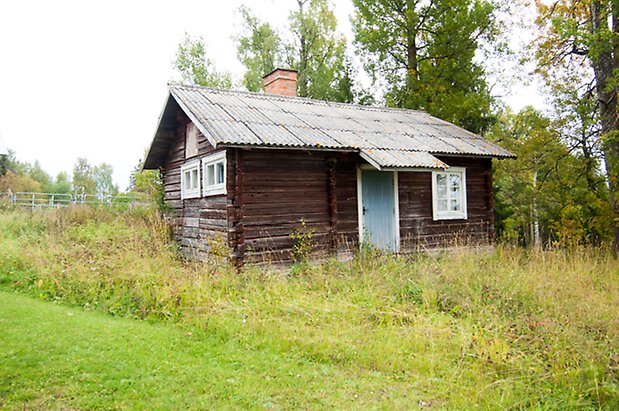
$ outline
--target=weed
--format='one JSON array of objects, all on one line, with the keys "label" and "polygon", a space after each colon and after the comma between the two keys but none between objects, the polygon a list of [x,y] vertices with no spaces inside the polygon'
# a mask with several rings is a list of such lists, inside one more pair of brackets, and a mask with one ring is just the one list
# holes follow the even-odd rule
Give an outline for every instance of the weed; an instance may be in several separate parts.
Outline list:
[{"label": "weed", "polygon": [[[330,260],[323,264],[300,263],[289,277],[248,265],[241,273],[224,264],[181,261],[156,211],[68,210],[28,213],[9,210],[0,212],[0,285],[46,300],[58,300],[123,316],[177,323],[234,341],[251,350],[266,349],[284,357],[294,355],[307,362],[343,368],[360,377],[350,383],[355,385],[375,372],[424,395],[423,401],[444,408],[616,408],[619,400],[617,366],[619,327],[617,320],[619,285],[618,261],[610,250],[578,247],[567,250],[530,250],[501,245],[486,253],[469,250],[430,255],[390,256],[375,250],[361,250],[349,263]],[[299,234],[303,244],[312,242],[305,226]]]},{"label": "weed", "polygon": [[301,228],[294,229],[290,236],[293,240],[292,253],[293,260],[299,262],[306,262],[309,258],[315,248],[314,229],[309,229],[304,219],[300,219]]}]

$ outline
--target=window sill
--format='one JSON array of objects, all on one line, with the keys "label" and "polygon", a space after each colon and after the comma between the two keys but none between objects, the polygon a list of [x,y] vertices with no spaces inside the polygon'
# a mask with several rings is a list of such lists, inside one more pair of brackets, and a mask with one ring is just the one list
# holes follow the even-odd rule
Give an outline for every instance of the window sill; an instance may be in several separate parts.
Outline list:
[{"label": "window sill", "polygon": [[458,214],[448,215],[443,214],[434,216],[433,219],[434,221],[447,220],[467,220],[467,215],[462,213]]},{"label": "window sill", "polygon": [[213,191],[205,191],[203,194],[204,197],[208,197],[221,195],[225,195],[227,193],[223,190],[215,190]]},{"label": "window sill", "polygon": [[189,193],[182,193],[181,195],[181,199],[192,199],[201,197],[199,192],[191,192]]},{"label": "window sill", "polygon": [[226,193],[226,189],[225,184],[216,184],[218,185],[214,185],[204,188],[203,191],[203,196],[207,197],[208,196],[225,195]]}]

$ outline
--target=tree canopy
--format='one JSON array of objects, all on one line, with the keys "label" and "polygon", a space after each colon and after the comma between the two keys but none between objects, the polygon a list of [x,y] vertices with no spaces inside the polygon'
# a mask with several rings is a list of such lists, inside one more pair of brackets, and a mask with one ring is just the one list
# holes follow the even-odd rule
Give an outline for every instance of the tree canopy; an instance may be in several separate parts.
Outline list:
[{"label": "tree canopy", "polygon": [[386,104],[390,106],[424,110],[436,116],[478,133],[487,129],[494,119],[493,106],[494,100],[489,91],[483,65],[476,61],[476,54],[482,51],[481,42],[491,44],[496,41],[499,28],[496,16],[496,6],[492,1],[478,0],[436,0],[429,2],[417,0],[352,0],[357,11],[353,20],[356,43],[365,62],[365,67],[375,80],[380,79],[386,86]]},{"label": "tree canopy", "polygon": [[[539,73],[550,91],[556,112],[565,124],[565,140],[581,153],[590,174],[598,169],[599,163],[603,163],[610,192],[608,199],[614,214],[614,237],[616,249],[619,250],[619,117],[617,102],[619,91],[619,3],[615,0],[558,0],[550,3],[537,1],[538,17],[536,21],[539,32],[532,49]],[[592,191],[597,188],[590,186]]]},{"label": "tree canopy", "polygon": [[518,155],[516,160],[495,162],[494,175],[496,227],[500,238],[527,245],[537,245],[548,244],[569,245],[588,243],[598,244],[612,237],[612,211],[608,202],[608,193],[599,166],[590,169],[581,153],[570,149],[563,139],[561,121],[553,120],[530,106],[517,113],[505,112],[489,132],[488,137]]},{"label": "tree canopy", "polygon": [[281,35],[269,24],[258,20],[248,8],[243,7],[239,10],[243,21],[243,33],[237,38],[237,49],[239,58],[246,68],[242,84],[250,91],[262,91],[262,77],[279,66],[298,70],[297,93],[301,97],[344,102],[353,102],[361,99],[365,94],[354,81],[354,70],[347,56],[346,39],[337,31],[337,21],[332,9],[327,0],[297,0],[294,8],[289,17],[285,35]]},{"label": "tree canopy", "polygon": [[285,54],[284,45],[279,35],[269,23],[261,22],[254,16],[249,8],[244,6],[239,9],[244,29],[242,34],[236,39],[237,43],[237,51],[238,57],[245,67],[246,71],[243,77],[243,85],[248,91],[257,92],[262,91],[263,87],[262,77],[285,63]]},{"label": "tree canopy", "polygon": [[179,45],[173,67],[181,76],[181,81],[186,84],[227,89],[232,87],[232,81],[228,73],[216,71],[212,61],[207,57],[207,47],[203,37],[192,38],[189,34],[185,33],[185,38]]}]

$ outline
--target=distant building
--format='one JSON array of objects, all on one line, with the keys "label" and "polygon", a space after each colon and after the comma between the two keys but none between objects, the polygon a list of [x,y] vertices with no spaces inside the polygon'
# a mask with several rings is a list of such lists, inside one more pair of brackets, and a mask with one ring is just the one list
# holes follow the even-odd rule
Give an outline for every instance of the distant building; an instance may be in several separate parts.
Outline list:
[{"label": "distant building", "polygon": [[494,239],[492,177],[492,158],[511,158],[513,154],[477,135],[420,111],[335,103],[295,97],[297,72],[278,69],[265,77],[265,93],[250,93],[171,84],[155,136],[144,164],[145,169],[162,170],[166,201],[175,236],[185,250],[198,255],[213,251],[215,246],[240,265],[245,261],[285,261],[291,259],[297,230],[311,230],[316,251],[340,255],[356,249],[363,242],[391,252],[400,252],[451,245],[456,240],[487,244]]}]

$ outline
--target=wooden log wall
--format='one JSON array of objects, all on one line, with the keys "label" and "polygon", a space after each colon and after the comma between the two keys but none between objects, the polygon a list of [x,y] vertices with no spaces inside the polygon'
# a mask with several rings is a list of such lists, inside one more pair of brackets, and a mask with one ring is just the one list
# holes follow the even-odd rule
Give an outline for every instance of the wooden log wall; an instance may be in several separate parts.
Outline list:
[{"label": "wooden log wall", "polygon": [[[301,220],[305,221],[307,229],[314,230],[313,239],[318,253],[334,253],[343,256],[358,250],[357,166],[362,162],[358,154],[291,150],[227,148],[227,194],[181,200],[180,195],[180,166],[190,159],[185,159],[185,132],[188,119],[180,113],[175,138],[167,155],[163,171],[165,199],[170,209],[168,216],[176,239],[187,254],[203,259],[211,250],[210,243],[214,240],[223,244],[232,261],[239,267],[245,262],[277,261],[290,261],[294,242],[291,233],[302,229]],[[465,243],[486,243],[494,237],[491,168],[491,160],[441,157],[448,165],[466,167],[468,219],[433,221],[432,216],[431,172],[398,172],[401,250],[405,252]],[[215,150],[200,133],[198,155],[199,159]]]},{"label": "wooden log wall", "polygon": [[450,166],[466,167],[467,209],[467,220],[446,220],[434,221],[432,215],[432,185],[430,172],[398,172],[401,246],[401,251],[413,251],[420,249],[486,243],[492,241],[494,235],[491,172],[491,160],[487,159],[459,158],[439,157]]},{"label": "wooden log wall", "polygon": [[[173,235],[187,255],[203,258],[210,252],[212,244],[221,242],[225,245],[228,239],[228,218],[227,195],[221,195],[188,199],[181,199],[181,166],[187,161],[199,159],[215,150],[213,148],[202,134],[198,134],[198,155],[189,159],[185,159],[185,137],[186,129],[189,119],[180,111],[177,118],[178,126],[174,134],[174,139],[167,154],[162,171],[164,186],[164,197],[169,209],[167,217],[172,227]],[[228,183],[231,175],[227,175]]]},{"label": "wooden log wall", "polygon": [[353,253],[358,249],[358,217],[357,194],[357,170],[358,164],[363,160],[356,154],[341,154],[335,167],[336,173],[337,222],[337,251],[338,255],[343,256]]},{"label": "wooden log wall", "polygon": [[[334,252],[341,256],[354,252],[358,247],[357,166],[362,161],[357,154],[302,152],[296,151],[255,149],[243,152],[243,222],[247,261],[289,261],[294,242],[290,234],[301,227],[300,222],[302,218],[309,229],[313,229],[318,251]],[[449,158],[443,157],[444,161],[453,166],[466,167],[467,201],[467,220],[448,220],[434,221],[432,217],[431,172],[399,172],[399,194],[401,249],[404,253],[420,249],[486,243],[493,239],[493,212],[491,184],[491,160],[485,159]]]},{"label": "wooden log wall", "polygon": [[242,163],[243,220],[245,255],[246,261],[285,261],[290,260],[294,241],[291,235],[295,230],[302,230],[301,219],[305,222],[307,229],[314,229],[313,237],[318,251],[328,249],[330,226],[328,192],[329,178],[326,154],[299,151],[255,149],[243,150]]},{"label": "wooden log wall", "polygon": [[228,208],[228,245],[230,249],[230,261],[238,268],[242,267],[245,261],[245,233],[243,219],[243,200],[244,196],[243,189],[243,172],[244,168],[243,161],[243,150],[239,148],[227,150],[227,176]]}]

